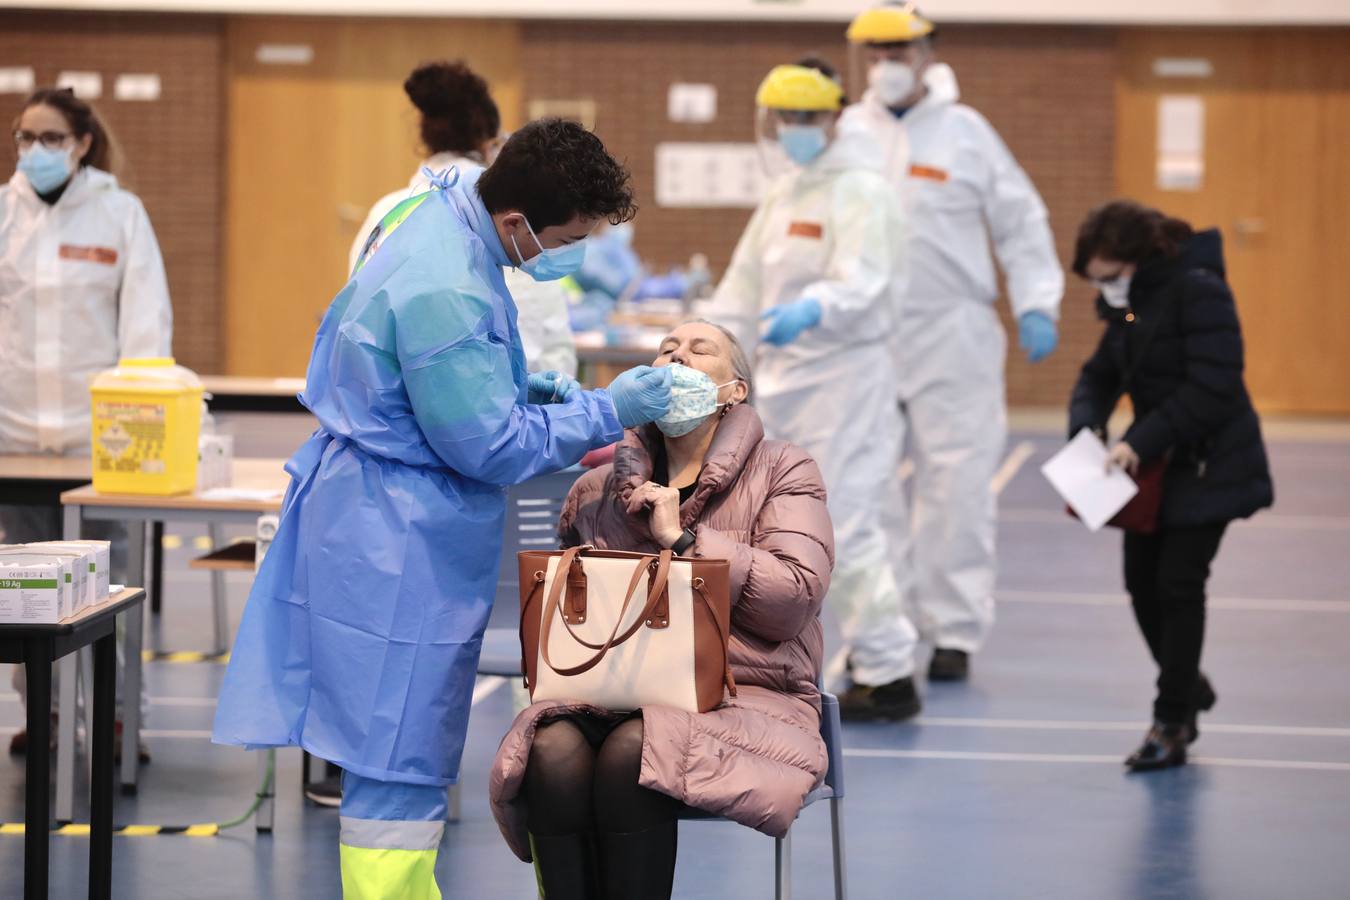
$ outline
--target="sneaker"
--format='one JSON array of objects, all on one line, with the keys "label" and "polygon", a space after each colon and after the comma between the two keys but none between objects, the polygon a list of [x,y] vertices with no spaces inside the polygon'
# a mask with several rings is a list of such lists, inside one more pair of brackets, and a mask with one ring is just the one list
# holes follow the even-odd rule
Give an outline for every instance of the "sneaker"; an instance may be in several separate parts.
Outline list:
[{"label": "sneaker", "polygon": [[1169,724],[1161,722],[1155,722],[1141,746],[1125,760],[1125,765],[1133,772],[1152,771],[1185,765],[1187,761],[1187,748],[1191,730],[1187,724]]},{"label": "sneaker", "polygon": [[839,698],[841,719],[848,721],[869,721],[882,720],[901,721],[912,718],[920,712],[922,705],[912,677],[905,677],[880,686],[853,685]]},{"label": "sneaker", "polygon": [[[28,733],[26,729],[22,729],[12,735],[9,747],[9,754],[13,756],[25,756],[28,748]],[[49,750],[53,752],[57,749],[58,719],[57,714],[53,713],[51,719],[49,746]]]},{"label": "sneaker", "polygon": [[937,648],[930,663],[928,677],[930,681],[966,681],[969,676],[969,654],[964,651],[955,649]]},{"label": "sneaker", "polygon": [[304,792],[305,796],[316,805],[332,808],[340,807],[342,796],[341,777],[329,777],[305,785]]}]

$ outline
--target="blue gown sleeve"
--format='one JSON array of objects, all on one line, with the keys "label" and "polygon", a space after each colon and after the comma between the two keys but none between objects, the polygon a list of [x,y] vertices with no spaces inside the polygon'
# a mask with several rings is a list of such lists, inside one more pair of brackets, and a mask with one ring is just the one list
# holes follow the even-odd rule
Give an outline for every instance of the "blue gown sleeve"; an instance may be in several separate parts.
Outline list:
[{"label": "blue gown sleeve", "polygon": [[624,432],[607,391],[577,391],[566,403],[546,406],[525,405],[513,373],[511,346],[493,323],[498,317],[487,285],[470,277],[455,279],[455,286],[416,293],[395,311],[397,353],[407,393],[419,426],[435,453],[452,469],[469,478],[500,485],[513,484],[575,464],[589,450],[616,442]]}]

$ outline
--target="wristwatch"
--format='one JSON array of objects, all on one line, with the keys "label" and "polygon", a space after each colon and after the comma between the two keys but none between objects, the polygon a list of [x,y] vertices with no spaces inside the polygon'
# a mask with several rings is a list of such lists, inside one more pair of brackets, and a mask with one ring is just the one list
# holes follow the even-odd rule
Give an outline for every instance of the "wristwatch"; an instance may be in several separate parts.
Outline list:
[{"label": "wristwatch", "polygon": [[678,556],[683,556],[688,549],[696,542],[696,534],[688,528],[685,528],[680,538],[673,544],[671,548],[674,554]]}]

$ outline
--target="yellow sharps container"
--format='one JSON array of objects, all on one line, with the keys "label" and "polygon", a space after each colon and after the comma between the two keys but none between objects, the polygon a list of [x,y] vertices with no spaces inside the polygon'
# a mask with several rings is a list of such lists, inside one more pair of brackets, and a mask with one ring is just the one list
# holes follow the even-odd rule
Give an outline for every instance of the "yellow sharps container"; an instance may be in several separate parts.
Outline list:
[{"label": "yellow sharps container", "polygon": [[116,368],[98,374],[91,385],[93,486],[98,492],[163,495],[190,493],[196,485],[203,388],[196,374],[176,364],[173,358],[122,359]]}]

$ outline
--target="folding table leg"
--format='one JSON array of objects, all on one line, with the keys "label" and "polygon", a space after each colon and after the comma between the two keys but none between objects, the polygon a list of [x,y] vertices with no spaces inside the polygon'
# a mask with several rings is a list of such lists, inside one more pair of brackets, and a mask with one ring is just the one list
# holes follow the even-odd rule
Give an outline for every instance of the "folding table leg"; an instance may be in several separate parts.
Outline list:
[{"label": "folding table leg", "polygon": [[[78,690],[77,677],[79,673],[78,654],[70,652],[58,661],[59,681],[56,800],[55,818],[57,822],[65,824],[74,820],[74,789],[76,777],[76,726],[78,702]],[[33,738],[30,731],[30,747],[40,746],[32,743]]]},{"label": "folding table leg", "polygon": [[24,900],[45,900],[48,896],[50,769],[50,754],[45,751],[50,741],[51,680],[52,676],[50,641],[34,639],[29,641],[25,649],[25,663],[28,688],[27,723],[29,746],[26,756],[24,863]]},{"label": "folding table leg", "polygon": [[[222,654],[230,650],[230,638],[226,594],[225,573],[221,571],[211,571],[211,595],[213,611],[214,653]],[[220,549],[224,544],[223,530],[219,524],[213,522],[208,525],[208,531],[214,550]]]},{"label": "folding table leg", "polygon": [[94,646],[93,698],[94,726],[90,739],[90,756],[94,759],[91,783],[91,820],[89,870],[89,900],[111,900],[111,890],[114,760],[113,755],[115,731],[116,632],[97,639]]}]

